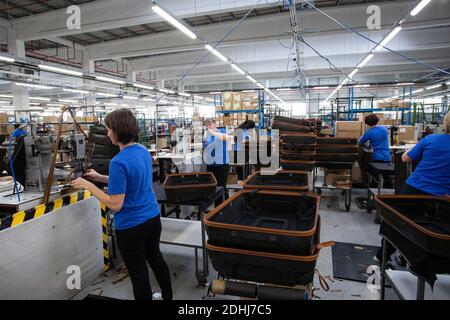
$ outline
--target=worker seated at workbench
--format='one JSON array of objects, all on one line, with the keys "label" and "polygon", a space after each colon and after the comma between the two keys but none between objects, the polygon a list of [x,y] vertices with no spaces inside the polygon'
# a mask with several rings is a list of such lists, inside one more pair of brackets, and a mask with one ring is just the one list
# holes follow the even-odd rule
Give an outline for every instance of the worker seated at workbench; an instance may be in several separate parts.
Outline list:
[{"label": "worker seated at workbench", "polygon": [[[391,163],[391,154],[389,144],[389,134],[387,129],[383,126],[378,126],[379,120],[378,116],[374,114],[370,114],[365,117],[365,123],[369,128],[363,136],[359,139],[358,144],[363,146],[367,143],[370,143],[370,145],[373,150],[372,163]],[[384,176],[384,181],[386,181],[386,187],[389,187],[391,184],[389,176]]]}]

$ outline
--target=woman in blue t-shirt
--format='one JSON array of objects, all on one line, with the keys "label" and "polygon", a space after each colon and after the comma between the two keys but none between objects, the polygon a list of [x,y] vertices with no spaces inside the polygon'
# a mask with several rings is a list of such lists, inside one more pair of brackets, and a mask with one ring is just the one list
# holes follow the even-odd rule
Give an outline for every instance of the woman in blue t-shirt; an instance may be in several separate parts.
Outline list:
[{"label": "woman in blue t-shirt", "polygon": [[[441,196],[450,195],[450,113],[448,113],[444,120],[444,130],[445,134],[433,134],[426,137],[411,149],[403,154],[402,159],[405,162],[411,162],[421,159],[420,163],[405,183],[400,194],[428,195]],[[386,248],[389,256],[395,252],[395,248],[388,243]],[[381,247],[377,253],[377,259],[381,261],[382,255]]]},{"label": "woman in blue t-shirt", "polygon": [[[228,146],[227,142],[228,136],[225,128],[217,128],[214,119],[206,119],[204,123],[207,129],[203,143],[204,147],[203,157],[207,167],[207,171],[213,173],[217,181],[217,185],[224,188],[225,196],[226,200],[228,197],[228,192],[226,188],[229,171],[229,162]],[[214,203],[217,207],[222,201],[219,199]]]},{"label": "woman in blue t-shirt", "polygon": [[152,300],[152,293],[146,261],[150,265],[160,286],[163,300],[172,300],[172,290],[169,269],[159,249],[161,230],[160,212],[152,186],[152,159],[147,149],[143,146],[136,143],[139,132],[138,123],[133,113],[127,109],[119,109],[105,116],[105,122],[111,142],[120,147],[120,152],[111,160],[109,168],[109,176],[103,176],[90,169],[84,176],[93,181],[108,183],[108,194],[104,193],[92,183],[82,178],[78,178],[71,183],[73,187],[87,190],[108,208],[115,212],[114,221],[118,247],[128,271],[133,287],[134,296],[136,300]]}]

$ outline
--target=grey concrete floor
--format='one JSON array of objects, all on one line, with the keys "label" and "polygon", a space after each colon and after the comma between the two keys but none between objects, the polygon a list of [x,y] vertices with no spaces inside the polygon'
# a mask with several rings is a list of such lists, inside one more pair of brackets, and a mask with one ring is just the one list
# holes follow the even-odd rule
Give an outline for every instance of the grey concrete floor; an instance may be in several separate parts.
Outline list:
[{"label": "grey concrete floor", "polygon": [[[346,212],[344,206],[344,197],[337,191],[323,190],[320,209],[320,214],[322,218],[321,231],[321,241],[334,241],[380,246],[380,236],[378,235],[379,225],[374,223],[374,212],[370,214],[358,208],[354,201],[355,197],[366,195],[366,191],[354,189],[352,205],[350,212]],[[194,249],[161,244],[161,249],[171,272],[175,300],[199,300],[206,294],[206,288],[199,288],[196,281],[194,267]],[[329,281],[330,291],[326,292],[321,289],[314,292],[322,300],[370,300],[379,299],[379,292],[370,291],[365,283],[334,279],[334,282]],[[121,299],[133,299],[131,283],[128,277],[114,285],[111,281],[119,275],[113,269],[104,276],[100,277],[91,288],[91,294]],[[324,248],[320,253],[317,268],[323,276],[333,276],[331,248]],[[160,291],[152,272],[150,271],[151,282],[154,287],[152,291]],[[397,299],[391,289],[386,289],[386,299]],[[217,273],[211,266],[208,281],[215,280]],[[313,286],[319,288],[319,282],[316,275]]]}]

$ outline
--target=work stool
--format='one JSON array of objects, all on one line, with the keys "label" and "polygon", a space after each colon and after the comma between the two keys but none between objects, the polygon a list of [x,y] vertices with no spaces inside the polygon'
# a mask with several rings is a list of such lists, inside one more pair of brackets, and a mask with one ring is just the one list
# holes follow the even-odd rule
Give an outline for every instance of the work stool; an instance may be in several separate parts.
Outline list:
[{"label": "work stool", "polygon": [[373,180],[377,183],[378,189],[376,194],[380,196],[385,183],[384,176],[395,176],[395,167],[393,163],[375,163],[373,162],[369,164],[369,169],[367,172],[367,177],[368,181],[367,186],[367,203],[366,210],[369,214],[372,210],[373,206],[373,199],[372,195],[376,193],[371,191],[370,185],[371,186]]}]

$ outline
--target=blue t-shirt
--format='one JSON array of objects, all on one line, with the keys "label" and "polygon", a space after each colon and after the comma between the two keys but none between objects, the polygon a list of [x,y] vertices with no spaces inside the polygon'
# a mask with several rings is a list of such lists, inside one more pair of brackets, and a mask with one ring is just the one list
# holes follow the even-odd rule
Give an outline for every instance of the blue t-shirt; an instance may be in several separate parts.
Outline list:
[{"label": "blue t-shirt", "polygon": [[115,228],[118,230],[128,229],[137,226],[158,215],[160,211],[158,205],[155,195],[152,189],[152,159],[147,149],[143,146],[139,144],[134,144],[123,149],[110,161],[109,172],[108,195],[114,195],[125,194],[124,202],[121,210],[115,213]]},{"label": "blue t-shirt", "polygon": [[417,189],[436,196],[450,195],[450,134],[433,134],[424,138],[412,149],[407,154],[414,162],[422,157],[422,159],[417,167],[410,177],[406,181],[407,184]]},{"label": "blue t-shirt", "polygon": [[373,161],[380,161],[391,162],[391,155],[389,146],[389,142],[388,131],[385,127],[381,126],[376,126],[370,129],[359,139],[359,144],[363,144],[367,141],[369,141],[373,149]]},{"label": "blue t-shirt", "polygon": [[[227,164],[229,164],[229,156],[227,148],[227,140],[223,141],[217,138],[208,131],[206,133],[206,137],[204,141],[204,159],[205,163],[209,166],[217,166]],[[218,133],[226,134],[226,128],[218,128]],[[217,150],[217,155],[215,154]]]}]

